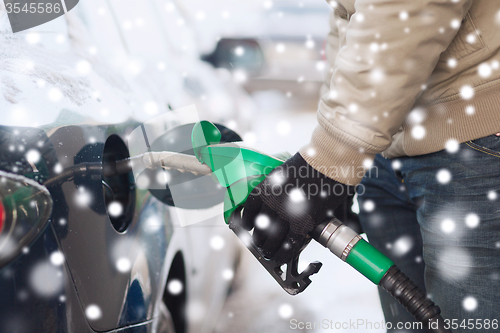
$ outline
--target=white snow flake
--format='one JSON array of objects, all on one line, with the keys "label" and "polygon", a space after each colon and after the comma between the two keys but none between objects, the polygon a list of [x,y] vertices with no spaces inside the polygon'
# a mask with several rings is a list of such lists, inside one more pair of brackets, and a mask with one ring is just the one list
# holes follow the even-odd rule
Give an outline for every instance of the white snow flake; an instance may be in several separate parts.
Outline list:
[{"label": "white snow flake", "polygon": [[235,48],[234,53],[238,56],[243,56],[245,52],[245,51],[244,47],[240,46],[239,46]]},{"label": "white snow flake", "polygon": [[289,304],[283,304],[279,307],[278,312],[280,317],[284,319],[286,319],[290,318],[293,314],[294,311],[293,310],[292,306]]},{"label": "white snow flake", "polygon": [[458,141],[454,139],[451,139],[447,141],[445,145],[446,151],[449,153],[456,153],[459,149],[459,143]]},{"label": "white snow flake", "polygon": [[157,173],[156,178],[156,180],[159,184],[164,185],[168,184],[170,182],[171,178],[170,174],[167,171],[161,170]]},{"label": "white snow flake", "polygon": [[399,13],[399,19],[405,21],[403,20],[407,20],[409,16],[407,12],[405,11],[403,11]]},{"label": "white snow flake", "polygon": [[195,16],[197,20],[201,21],[205,19],[206,17],[206,13],[202,11],[197,11],[199,12],[196,12]]},{"label": "white snow flake", "polygon": [[393,247],[393,252],[398,256],[402,256],[409,252],[413,246],[413,240],[411,237],[407,236],[403,236],[394,242]]},{"label": "white snow flake", "polygon": [[461,21],[458,19],[454,19],[450,22],[450,26],[454,29],[458,29],[461,25]]},{"label": "white snow flake", "polygon": [[55,39],[56,39],[56,42],[60,44],[64,43],[66,41],[66,37],[62,34],[58,34]]},{"label": "white snow flake", "polygon": [[26,158],[29,163],[35,164],[39,161],[41,156],[39,152],[35,150],[31,149],[33,150],[29,150],[26,154]]},{"label": "white snow flake", "polygon": [[462,87],[460,91],[460,94],[463,99],[467,100],[471,99],[474,95],[474,90],[471,86],[467,85],[466,85]]},{"label": "white snow flake", "polygon": [[371,52],[375,53],[379,51],[379,44],[374,42],[370,44],[370,48],[369,46]]},{"label": "white snow flake", "polygon": [[456,226],[454,221],[450,219],[444,219],[441,224],[441,229],[444,233],[448,234],[452,233],[455,229]]},{"label": "white snow flake", "polygon": [[477,38],[475,34],[471,33],[472,34],[467,35],[466,40],[469,44],[472,44],[476,42],[477,40]]},{"label": "white snow flake", "polygon": [[88,75],[90,72],[92,68],[91,64],[88,61],[84,60],[80,60],[76,65],[76,69],[79,75],[80,74],[82,76]]},{"label": "white snow flake", "polygon": [[99,306],[95,305],[96,304],[91,304],[86,308],[85,313],[88,319],[91,320],[91,321],[100,319],[102,316],[102,312]]},{"label": "white snow flake", "polygon": [[482,64],[478,66],[478,73],[481,77],[485,78],[489,77],[492,73],[492,69],[490,65],[486,63],[482,63]]},{"label": "white snow flake", "polygon": [[269,9],[273,7],[273,2],[271,1],[265,1],[263,2],[263,6],[265,9]]},{"label": "white snow flake", "polygon": [[410,124],[415,125],[421,124],[425,119],[427,115],[425,111],[426,110],[424,110],[420,108],[415,108],[417,109],[412,110],[408,116],[408,122],[409,120]]},{"label": "white snow flake", "polygon": [[496,200],[497,198],[497,194],[496,192],[492,190],[493,191],[489,191],[487,195],[488,199],[492,201]]},{"label": "white snow flake", "polygon": [[63,264],[65,259],[63,254],[59,251],[54,251],[50,256],[50,262],[55,266],[59,266]]},{"label": "white snow flake", "polygon": [[129,259],[125,257],[120,257],[116,262],[116,269],[120,272],[124,273],[130,271],[132,265],[130,260]]},{"label": "white snow flake", "polygon": [[181,293],[182,292],[184,288],[183,284],[180,280],[176,279],[172,279],[172,280],[168,282],[167,287],[168,292],[173,295],[177,295]]},{"label": "white snow flake", "polygon": [[210,246],[215,250],[220,250],[224,247],[225,243],[224,239],[220,236],[216,235],[217,236],[213,236],[210,241]]},{"label": "white snow flake", "polygon": [[478,215],[473,213],[471,213],[466,216],[465,221],[466,225],[470,228],[474,228],[478,226],[480,222],[480,219]]},{"label": "white snow flake", "polygon": [[286,178],[282,171],[276,171],[278,172],[274,172],[269,178],[271,185],[276,186],[282,185],[285,182]]},{"label": "white snow flake", "polygon": [[394,160],[391,165],[393,166],[391,167],[395,170],[399,170],[400,169],[402,165],[400,161],[398,160]]},{"label": "white snow flake", "polygon": [[381,69],[375,69],[370,72],[370,78],[373,83],[381,83],[383,80],[384,82],[385,76],[384,71]]},{"label": "white snow flake", "polygon": [[457,65],[457,60],[453,58],[450,58],[447,63],[450,68],[455,68]]},{"label": "white snow flake", "polygon": [[32,61],[26,61],[25,64],[25,69],[29,71],[29,70],[33,70],[35,66],[35,63]]},{"label": "white snow flake", "polygon": [[149,102],[147,102],[144,106],[144,111],[149,115],[154,115],[158,113],[158,106],[155,102],[151,101]]},{"label": "white snow flake", "polygon": [[446,184],[450,182],[452,178],[452,176],[449,170],[445,169],[442,169],[438,171],[436,175],[436,178],[440,184]]},{"label": "white snow flake", "polygon": [[51,101],[56,102],[61,100],[63,96],[63,94],[60,89],[56,88],[51,88],[48,93],[48,97]]},{"label": "white snow flake", "polygon": [[305,43],[306,48],[310,49],[314,48],[315,44],[314,40],[310,39],[308,39]]},{"label": "white snow flake", "polygon": [[289,195],[291,201],[297,203],[301,202],[305,200],[305,196],[303,192],[300,189],[296,188],[291,191]]},{"label": "white snow flake", "polygon": [[139,188],[146,189],[148,188],[150,181],[148,176],[142,174],[138,176],[136,180],[136,184]]},{"label": "white snow flake", "polygon": [[257,135],[253,132],[248,132],[244,134],[243,138],[245,142],[249,145],[252,145],[256,143],[257,141]]},{"label": "white snow flake", "polygon": [[240,69],[233,71],[233,78],[235,82],[240,83],[246,82],[248,78],[247,72],[244,70]]},{"label": "white snow flake", "polygon": [[363,210],[367,212],[372,212],[375,208],[375,203],[371,200],[367,200],[363,205]]},{"label": "white snow flake", "polygon": [[363,161],[363,167],[366,169],[370,169],[373,165],[373,160],[368,158]]},{"label": "white snow flake", "polygon": [[353,113],[356,113],[358,110],[358,105],[354,103],[351,103],[348,107],[349,111]]},{"label": "white snow flake", "polygon": [[92,198],[91,194],[87,191],[86,191],[84,187],[80,187],[76,196],[76,203],[81,207],[88,205],[91,202]]},{"label": "white snow flake", "polygon": [[145,228],[147,231],[152,233],[157,231],[160,230],[163,225],[163,223],[160,218],[157,218],[159,217],[153,215],[153,216],[148,217],[145,222]]},{"label": "white snow flake", "polygon": [[322,72],[320,71],[324,71],[326,67],[326,63],[323,61],[317,61],[315,66],[316,70]]},{"label": "white snow flake", "polygon": [[263,214],[259,214],[256,219],[255,224],[256,227],[260,229],[264,229],[268,228],[270,224],[270,220],[268,216]]},{"label": "white snow flake", "polygon": [[62,290],[64,285],[60,269],[52,264],[48,262],[40,262],[34,266],[30,273],[29,280],[31,289],[38,295],[42,297],[52,297],[58,294]]},{"label": "white snow flake", "polygon": [[121,203],[116,201],[112,201],[108,206],[108,212],[110,216],[116,217],[121,215],[123,211],[123,207]]},{"label": "white snow flake", "polygon": [[28,33],[25,38],[28,43],[31,44],[37,44],[40,40],[40,34],[36,33]]},{"label": "white snow flake", "polygon": [[473,266],[471,257],[469,253],[465,250],[461,248],[454,247],[444,248],[444,250],[439,257],[437,265],[440,274],[444,278],[449,281],[459,281],[466,278],[469,274]]},{"label": "white snow flake", "polygon": [[234,273],[232,269],[225,269],[224,271],[223,269],[222,275],[223,279],[228,280],[230,280],[234,277]]},{"label": "white snow flake", "polygon": [[470,105],[468,106],[467,106],[465,110],[468,116],[469,115],[473,115],[475,112],[475,107]]},{"label": "white snow flake", "polygon": [[287,120],[282,120],[277,123],[276,128],[277,132],[280,136],[284,136],[288,135],[291,131],[291,126],[290,122],[286,121]]},{"label": "white snow flake", "polygon": [[469,297],[464,298],[462,305],[465,310],[471,312],[475,310],[477,308],[478,304],[477,300],[473,297],[471,296],[467,296]]},{"label": "white snow flake", "polygon": [[412,128],[411,134],[415,139],[420,140],[424,138],[426,134],[426,131],[424,127],[420,125],[417,125]]}]

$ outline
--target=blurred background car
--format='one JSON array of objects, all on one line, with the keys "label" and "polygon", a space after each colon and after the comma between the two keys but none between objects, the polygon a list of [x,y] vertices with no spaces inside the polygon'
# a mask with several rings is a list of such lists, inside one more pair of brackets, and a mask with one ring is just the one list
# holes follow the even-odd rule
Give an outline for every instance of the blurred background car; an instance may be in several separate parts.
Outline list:
[{"label": "blurred background car", "polygon": [[[221,67],[230,70],[249,92],[268,90],[278,91],[289,98],[291,107],[297,108],[314,107],[317,103],[320,86],[323,82],[326,68],[325,48],[325,39],[331,7],[324,1],[287,1],[280,0],[260,2],[261,7],[250,6],[246,9],[255,11],[254,23],[250,28],[232,23],[233,30],[212,21],[204,24],[212,26],[212,36],[204,35],[207,40],[218,40],[211,46],[205,42],[207,53],[203,58],[217,67]],[[240,17],[243,15],[233,12],[232,16]],[[221,26],[220,31],[214,32],[216,26]],[[221,22],[230,21],[231,17]]]},{"label": "blurred background car", "polygon": [[[221,215],[208,218],[207,212],[222,211],[221,205],[184,210],[185,219],[207,217],[196,225],[181,227],[176,209],[161,201],[148,190],[140,187],[131,173],[106,175],[103,168],[130,156],[129,134],[142,127],[152,139],[151,147],[189,153],[191,140],[177,140],[190,136],[190,124],[197,119],[172,110],[193,104],[198,106],[198,117],[245,130],[248,126],[243,117],[252,113],[254,105],[246,92],[198,58],[188,23],[179,24],[176,33],[167,33],[166,20],[157,9],[163,3],[155,0],[136,2],[87,0],[82,2],[65,16],[20,34],[11,34],[5,8],[0,8],[0,178],[0,281],[0,332],[83,332],[106,331],[135,332],[212,332],[228,292],[240,251],[239,243],[225,225]],[[213,197],[221,191],[207,175],[209,185],[195,194]],[[176,48],[175,35],[185,33],[184,41],[188,47]],[[221,125],[224,133],[233,133]],[[177,16],[176,25],[184,18]]]}]

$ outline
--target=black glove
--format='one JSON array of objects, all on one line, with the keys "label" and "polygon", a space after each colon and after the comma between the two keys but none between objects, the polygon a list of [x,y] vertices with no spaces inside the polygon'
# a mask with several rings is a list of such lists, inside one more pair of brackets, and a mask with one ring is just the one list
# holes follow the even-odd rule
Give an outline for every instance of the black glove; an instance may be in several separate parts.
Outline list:
[{"label": "black glove", "polygon": [[313,168],[298,153],[271,172],[250,194],[244,206],[242,218],[242,226],[249,231],[253,228],[253,240],[256,246],[260,248],[263,255],[269,259],[274,259],[281,263],[287,263],[300,252],[310,239],[307,235],[319,224],[333,217],[333,212],[337,205],[344,200],[348,193],[354,193],[354,187],[342,184],[324,175]]},{"label": "black glove", "polygon": [[340,220],[343,224],[352,229],[359,234],[364,233],[361,224],[360,224],[358,215],[352,211],[352,209],[354,198],[354,193],[349,195],[335,208],[334,212],[334,216]]}]

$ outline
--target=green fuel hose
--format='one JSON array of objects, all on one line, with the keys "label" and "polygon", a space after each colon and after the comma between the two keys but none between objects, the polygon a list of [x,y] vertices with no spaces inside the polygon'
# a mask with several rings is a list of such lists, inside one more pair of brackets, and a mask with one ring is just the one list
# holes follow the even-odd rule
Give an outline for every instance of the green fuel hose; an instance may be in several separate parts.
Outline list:
[{"label": "green fuel hose", "polygon": [[374,283],[381,286],[400,302],[414,317],[425,325],[429,332],[438,333],[452,332],[445,327],[445,323],[440,314],[440,308],[429,299],[424,292],[417,287],[411,280],[402,273],[392,261],[363,239],[356,232],[344,225],[337,219],[333,219],[332,221],[319,225],[313,232],[311,236],[322,245],[330,249],[331,252],[347,263]]}]

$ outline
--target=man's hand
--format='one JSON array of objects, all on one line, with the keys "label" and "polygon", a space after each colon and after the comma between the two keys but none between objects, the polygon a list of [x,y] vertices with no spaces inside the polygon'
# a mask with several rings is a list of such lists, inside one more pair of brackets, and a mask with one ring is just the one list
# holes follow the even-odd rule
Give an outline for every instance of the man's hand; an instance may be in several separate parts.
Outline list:
[{"label": "man's hand", "polygon": [[244,206],[242,221],[243,227],[249,231],[253,229],[253,238],[255,245],[259,247],[265,257],[285,263],[291,260],[307,243],[310,238],[306,236],[319,224],[333,217],[333,209],[350,193],[354,193],[354,188],[337,182],[314,169],[298,153],[271,172],[250,194]]}]

